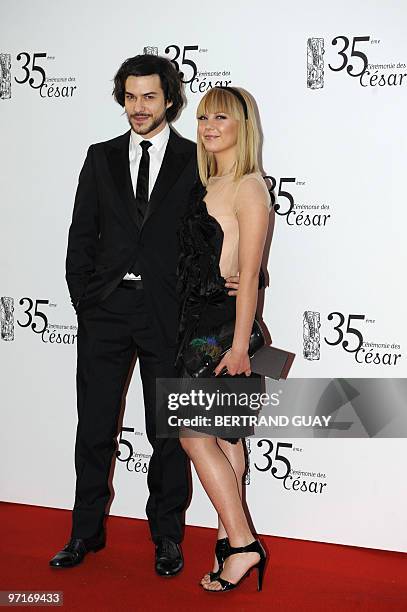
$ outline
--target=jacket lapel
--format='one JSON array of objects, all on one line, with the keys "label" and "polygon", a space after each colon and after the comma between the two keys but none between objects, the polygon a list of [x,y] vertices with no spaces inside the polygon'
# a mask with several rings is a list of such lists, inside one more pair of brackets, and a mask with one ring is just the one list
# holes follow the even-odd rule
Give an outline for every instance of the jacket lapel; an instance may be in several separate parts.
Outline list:
[{"label": "jacket lapel", "polygon": [[122,204],[125,214],[137,227],[136,206],[130,172],[129,157],[129,146],[130,130],[120,138],[120,140],[110,147],[107,153],[108,163],[111,174]]},{"label": "jacket lapel", "polygon": [[148,220],[156,211],[162,201],[166,196],[175,182],[176,182],[185,166],[190,159],[190,155],[185,153],[179,146],[181,138],[171,129],[169,138],[161,167],[153,189],[151,193],[147,210],[141,228],[142,229]]}]

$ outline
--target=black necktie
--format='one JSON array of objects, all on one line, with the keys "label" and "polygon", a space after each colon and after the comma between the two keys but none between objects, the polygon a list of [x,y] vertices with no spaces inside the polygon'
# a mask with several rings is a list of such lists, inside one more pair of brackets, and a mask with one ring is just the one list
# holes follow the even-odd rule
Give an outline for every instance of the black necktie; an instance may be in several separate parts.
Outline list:
[{"label": "black necktie", "polygon": [[142,149],[142,154],[139,166],[136,189],[136,202],[137,212],[140,228],[142,224],[147,210],[149,195],[149,170],[150,158],[148,150],[153,144],[145,139],[140,142],[140,146]]}]

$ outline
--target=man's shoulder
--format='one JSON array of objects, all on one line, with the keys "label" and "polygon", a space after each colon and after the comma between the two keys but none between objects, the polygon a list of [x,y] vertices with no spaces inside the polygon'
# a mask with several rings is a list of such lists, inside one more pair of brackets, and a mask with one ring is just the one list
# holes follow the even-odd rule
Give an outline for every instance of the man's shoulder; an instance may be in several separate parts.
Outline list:
[{"label": "man's shoulder", "polygon": [[[177,150],[178,152],[188,154],[191,156],[196,156],[196,143],[182,136],[171,127],[169,139],[173,148]],[[95,143],[89,146],[94,151],[101,151],[110,148],[116,148],[120,149],[126,146],[128,146],[130,137],[130,129],[127,132],[111,139]]]},{"label": "man's shoulder", "polygon": [[94,143],[90,145],[90,148],[96,151],[105,149],[111,147],[116,148],[120,148],[124,146],[129,143],[130,133],[129,129],[127,132],[111,139],[99,142]]},{"label": "man's shoulder", "polygon": [[196,143],[182,136],[171,126],[170,139],[172,145],[176,147],[179,151],[191,154],[192,155],[196,154]]}]

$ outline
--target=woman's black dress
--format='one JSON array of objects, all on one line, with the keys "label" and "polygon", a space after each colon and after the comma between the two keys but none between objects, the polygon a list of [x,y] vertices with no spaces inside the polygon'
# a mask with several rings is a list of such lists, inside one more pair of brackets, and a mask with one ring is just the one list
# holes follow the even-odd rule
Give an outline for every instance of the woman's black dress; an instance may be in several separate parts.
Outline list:
[{"label": "woman's black dress", "polygon": [[[224,323],[236,320],[236,296],[228,296],[229,289],[225,287],[225,280],[221,275],[219,265],[223,241],[223,231],[217,220],[208,213],[205,201],[206,189],[198,182],[191,194],[191,203],[187,212],[182,221],[179,231],[180,254],[178,266],[178,292],[181,304],[178,334],[178,348],[176,364],[179,375],[182,379],[190,378],[183,366],[182,356],[192,338],[211,336],[212,331]],[[253,434],[253,427],[247,426],[243,429],[239,429],[239,438],[222,438],[236,444],[241,437]],[[261,392],[261,377],[253,373],[252,377],[258,378],[258,392]],[[187,387],[188,382],[183,380],[183,390]],[[199,431],[199,426],[192,429]],[[214,378],[214,386],[218,379]],[[212,434],[217,435],[214,428]],[[211,433],[205,428],[205,433]],[[241,377],[247,378],[243,373]]]}]

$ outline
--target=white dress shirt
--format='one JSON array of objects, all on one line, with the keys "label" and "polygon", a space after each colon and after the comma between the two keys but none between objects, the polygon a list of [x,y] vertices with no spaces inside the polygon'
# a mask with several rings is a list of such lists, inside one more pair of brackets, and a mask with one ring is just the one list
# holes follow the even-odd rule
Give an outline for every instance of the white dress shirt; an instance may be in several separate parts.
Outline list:
[{"label": "white dress shirt", "polygon": [[[133,187],[134,195],[136,195],[136,191],[138,174],[142,153],[142,149],[139,145],[143,140],[147,140],[153,144],[148,150],[150,158],[149,169],[149,188],[148,197],[150,198],[153,189],[162,164],[166,148],[170,134],[170,129],[167,123],[164,128],[157,134],[154,137],[146,139],[132,130],[129,142],[129,157],[130,173]],[[131,280],[140,279],[140,276],[137,277],[133,274],[129,273],[125,275],[124,280]]]}]

